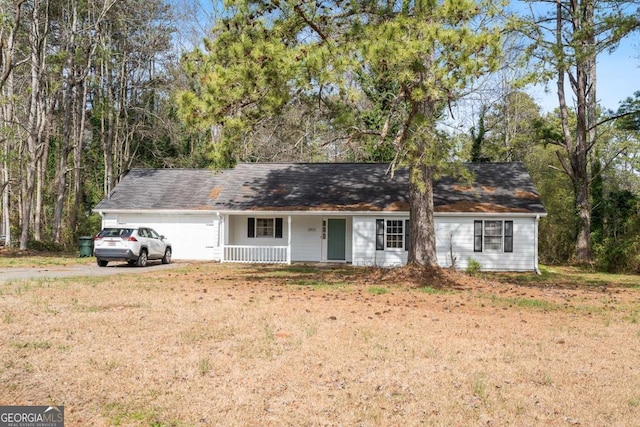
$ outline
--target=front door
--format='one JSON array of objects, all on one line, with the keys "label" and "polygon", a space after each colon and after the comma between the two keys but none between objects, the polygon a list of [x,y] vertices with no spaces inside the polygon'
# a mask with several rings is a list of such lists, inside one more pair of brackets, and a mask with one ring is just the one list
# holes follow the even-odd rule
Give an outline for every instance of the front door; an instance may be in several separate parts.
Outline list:
[{"label": "front door", "polygon": [[342,261],[345,261],[346,235],[346,219],[328,219],[327,236],[327,260]]}]

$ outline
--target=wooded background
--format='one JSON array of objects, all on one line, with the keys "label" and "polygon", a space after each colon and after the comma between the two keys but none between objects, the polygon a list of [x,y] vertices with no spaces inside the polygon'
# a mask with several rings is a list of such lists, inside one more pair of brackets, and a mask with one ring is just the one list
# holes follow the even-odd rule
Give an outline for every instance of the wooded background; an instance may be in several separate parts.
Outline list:
[{"label": "wooded background", "polygon": [[[454,165],[462,161],[522,161],[528,168],[549,214],[540,224],[540,258],[543,263],[587,262],[607,271],[640,271],[640,181],[639,172],[640,93],[633,89],[615,112],[600,108],[596,91],[598,57],[638,30],[640,19],[636,2],[566,1],[534,2],[542,12],[532,13],[523,2],[499,5],[494,2],[438,1],[427,2],[335,1],[239,1],[231,3],[147,0],[0,0],[0,187],[2,193],[0,234],[7,245],[36,249],[58,250],[75,248],[78,237],[97,233],[101,219],[90,211],[132,167],[230,167],[236,162],[394,162],[402,166],[397,153],[415,151],[402,138],[417,128],[405,126],[414,108],[430,108],[420,127],[431,142],[433,162]],[[455,40],[457,47],[435,49],[416,72],[409,51],[419,49],[432,27],[411,31],[424,21],[443,22],[432,41],[434,46]],[[557,109],[545,113],[527,92],[532,84],[545,84],[558,95]],[[471,39],[458,29],[479,25],[487,38],[475,40],[489,65],[484,68],[468,61],[481,51],[471,51]],[[435,78],[432,86],[410,86],[417,79]],[[446,87],[446,92],[423,94],[431,87]],[[351,61],[370,61],[356,71]],[[439,60],[449,68],[438,74]],[[405,81],[403,69],[413,71]]]}]

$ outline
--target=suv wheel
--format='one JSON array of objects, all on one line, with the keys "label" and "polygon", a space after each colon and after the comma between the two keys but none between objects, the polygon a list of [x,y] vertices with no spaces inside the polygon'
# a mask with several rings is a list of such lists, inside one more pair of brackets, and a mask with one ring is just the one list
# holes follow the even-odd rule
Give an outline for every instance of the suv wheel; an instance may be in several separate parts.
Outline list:
[{"label": "suv wheel", "polygon": [[136,264],[138,267],[144,267],[147,265],[148,257],[146,249],[142,249],[138,258]]},{"label": "suv wheel", "polygon": [[106,267],[108,263],[108,261],[107,260],[97,259],[97,265],[100,267]]},{"label": "suv wheel", "polygon": [[172,252],[170,247],[167,247],[165,251],[164,257],[162,259],[162,263],[164,264],[168,264],[171,262],[171,258]]}]

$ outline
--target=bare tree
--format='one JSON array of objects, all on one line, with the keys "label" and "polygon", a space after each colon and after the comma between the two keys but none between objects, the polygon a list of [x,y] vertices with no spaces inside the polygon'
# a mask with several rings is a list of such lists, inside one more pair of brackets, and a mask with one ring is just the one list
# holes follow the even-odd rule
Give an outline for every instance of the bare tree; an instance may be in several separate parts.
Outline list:
[{"label": "bare tree", "polygon": [[28,39],[30,69],[30,95],[28,101],[28,112],[26,124],[27,132],[26,147],[26,175],[23,182],[22,211],[22,220],[20,242],[20,249],[24,251],[27,247],[32,216],[32,210],[36,178],[39,161],[43,151],[43,137],[45,122],[45,118],[43,86],[45,69],[49,11],[49,0],[42,1],[34,0],[30,7],[30,21]]},{"label": "bare tree", "polygon": [[[598,0],[550,0],[539,2],[546,4],[548,13],[532,20],[529,33],[537,42],[533,53],[545,62],[551,64],[556,83],[562,132],[561,137],[549,140],[559,147],[557,155],[564,171],[572,181],[574,191],[576,212],[579,218],[579,225],[576,241],[576,261],[581,263],[590,262],[592,258],[591,243],[591,204],[589,199],[590,187],[593,176],[590,163],[598,137],[596,81],[596,59],[601,52],[614,50],[622,39],[640,28],[640,18],[626,7],[636,3],[632,1],[611,2]],[[569,92],[575,100],[574,106],[570,104]]]}]

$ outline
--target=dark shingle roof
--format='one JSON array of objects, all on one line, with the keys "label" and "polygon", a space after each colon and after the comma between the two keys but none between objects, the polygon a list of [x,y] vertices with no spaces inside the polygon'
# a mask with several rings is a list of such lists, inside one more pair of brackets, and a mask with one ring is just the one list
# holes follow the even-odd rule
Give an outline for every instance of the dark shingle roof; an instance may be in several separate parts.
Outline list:
[{"label": "dark shingle roof", "polygon": [[207,210],[215,208],[215,198],[211,198],[212,192],[219,191],[222,180],[220,176],[209,170],[199,169],[132,169],[116,186],[108,199],[104,199],[96,205],[95,210],[123,209],[128,210],[147,210],[151,209],[172,210]]},{"label": "dark shingle roof", "polygon": [[[178,169],[156,170],[133,169],[116,187],[111,199],[101,201],[95,209],[208,209],[241,211],[245,210],[294,211],[408,211],[408,171],[398,170],[392,178],[387,172],[388,164],[311,163],[307,164],[257,164],[239,164],[236,168],[224,171],[216,175],[211,171]],[[544,208],[527,172],[521,163],[479,163],[466,165],[474,174],[473,185],[468,185],[451,178],[443,178],[434,183],[434,204],[436,212],[482,212],[545,213]]]}]

